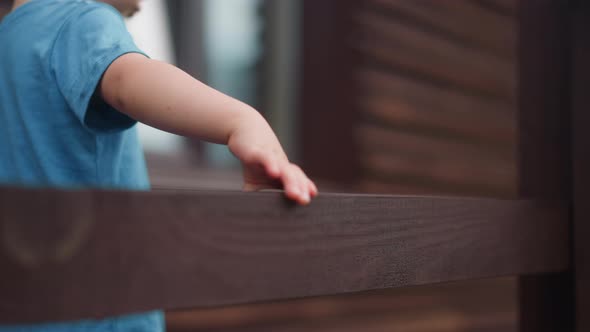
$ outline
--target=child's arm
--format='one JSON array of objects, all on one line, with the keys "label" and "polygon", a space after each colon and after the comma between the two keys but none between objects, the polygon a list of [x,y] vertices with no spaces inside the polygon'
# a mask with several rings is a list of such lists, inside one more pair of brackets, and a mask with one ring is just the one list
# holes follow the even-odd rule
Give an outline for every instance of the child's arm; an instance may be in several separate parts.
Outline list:
[{"label": "child's arm", "polygon": [[257,111],[245,104],[221,93],[198,81],[174,66],[148,59],[140,54],[127,54],[114,61],[106,71],[100,84],[100,93],[106,102],[120,111],[139,121],[160,129],[183,136],[194,137],[221,144],[227,144],[232,153],[242,162],[244,173],[244,186],[246,190],[254,190],[282,185],[288,197],[302,204],[307,204],[311,198],[318,194],[314,184],[299,167],[289,162],[278,140],[269,125]]}]

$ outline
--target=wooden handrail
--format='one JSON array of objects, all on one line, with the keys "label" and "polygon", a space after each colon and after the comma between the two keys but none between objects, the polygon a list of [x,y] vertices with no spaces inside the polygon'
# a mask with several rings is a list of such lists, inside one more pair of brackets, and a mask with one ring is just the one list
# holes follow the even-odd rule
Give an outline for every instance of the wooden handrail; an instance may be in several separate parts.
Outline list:
[{"label": "wooden handrail", "polygon": [[70,191],[0,188],[0,323],[21,323],[110,316],[158,308],[206,307],[333,294],[488,277],[556,272],[568,269],[567,203],[558,201],[505,200],[450,197],[417,197],[323,194],[307,207],[299,207],[288,202],[278,193],[198,192],[190,191],[158,192]]}]

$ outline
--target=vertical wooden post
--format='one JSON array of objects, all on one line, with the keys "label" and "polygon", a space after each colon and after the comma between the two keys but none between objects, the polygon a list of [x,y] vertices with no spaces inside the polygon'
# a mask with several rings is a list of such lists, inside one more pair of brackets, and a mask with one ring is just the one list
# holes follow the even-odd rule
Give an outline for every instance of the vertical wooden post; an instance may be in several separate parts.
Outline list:
[{"label": "vertical wooden post", "polygon": [[302,47],[303,63],[303,73],[301,90],[301,120],[298,135],[301,139],[301,149],[300,153],[303,166],[312,176],[342,184],[352,184],[359,178],[360,168],[354,134],[354,129],[358,114],[354,101],[355,92],[353,67],[355,63],[354,56],[350,44],[353,26],[352,15],[357,0],[303,0],[303,42]]},{"label": "vertical wooden post", "polygon": [[576,325],[577,331],[590,331],[590,247],[589,243],[590,229],[590,2],[578,0],[574,3],[572,9],[572,74],[571,78],[572,100],[572,127],[573,131],[572,140],[573,182],[573,235],[574,244],[573,249],[574,257],[573,261],[574,265],[576,308]]},{"label": "vertical wooden post", "polygon": [[[518,114],[519,136],[519,193],[521,197],[540,198],[571,199],[571,169],[570,60],[569,2],[561,0],[521,0],[520,15],[519,62],[519,110]],[[557,332],[574,331],[574,323],[573,274],[570,270],[559,274],[547,275],[524,276],[519,279],[520,314],[520,330],[528,332],[553,331]]]}]

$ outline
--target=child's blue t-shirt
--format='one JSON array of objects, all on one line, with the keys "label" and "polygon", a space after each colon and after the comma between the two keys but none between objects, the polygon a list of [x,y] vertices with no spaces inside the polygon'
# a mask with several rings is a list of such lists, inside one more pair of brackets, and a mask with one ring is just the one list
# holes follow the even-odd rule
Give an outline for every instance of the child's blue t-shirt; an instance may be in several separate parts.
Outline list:
[{"label": "child's blue t-shirt", "polygon": [[[127,31],[122,17],[113,7],[99,2],[80,0],[31,0],[6,16],[0,23],[0,185],[12,185],[79,188],[90,187],[141,190],[150,189],[144,158],[135,127],[135,121],[107,105],[94,94],[102,76],[110,64],[121,55],[132,52],[140,52]],[[155,312],[105,319],[17,326],[0,326],[0,331],[160,331],[164,330],[163,313]]]},{"label": "child's blue t-shirt", "polygon": [[140,52],[126,29],[122,16],[111,6],[93,1],[71,0],[31,0],[6,16],[0,24],[0,184],[53,187],[89,187],[135,189],[150,189],[144,158],[135,127],[136,121],[108,106],[99,98],[93,97],[102,76],[110,64],[119,56],[132,52]]}]

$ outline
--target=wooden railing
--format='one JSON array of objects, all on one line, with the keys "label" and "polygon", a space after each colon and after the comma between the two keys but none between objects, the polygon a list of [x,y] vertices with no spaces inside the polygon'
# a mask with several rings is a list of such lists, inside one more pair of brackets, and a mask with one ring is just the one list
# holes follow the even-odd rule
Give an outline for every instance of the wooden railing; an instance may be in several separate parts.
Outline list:
[{"label": "wooden railing", "polygon": [[296,207],[275,193],[187,192],[151,193],[101,192],[1,189],[0,194],[0,236],[2,243],[0,266],[2,272],[0,321],[14,323],[99,317],[160,308],[171,309],[214,306],[347,293],[376,289],[509,275],[533,274],[564,271],[568,268],[568,248],[567,207],[565,202],[512,201],[488,199],[323,194],[310,207]]}]

